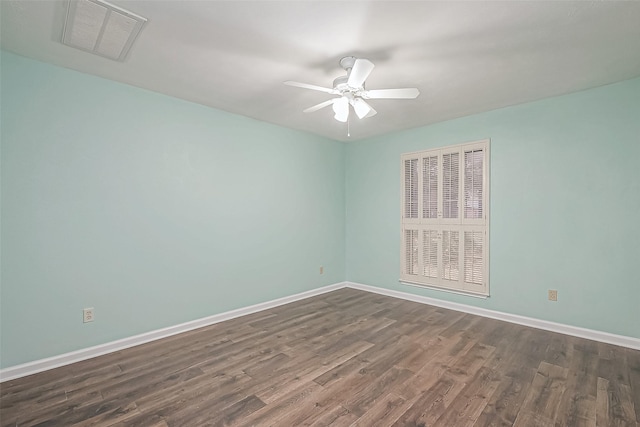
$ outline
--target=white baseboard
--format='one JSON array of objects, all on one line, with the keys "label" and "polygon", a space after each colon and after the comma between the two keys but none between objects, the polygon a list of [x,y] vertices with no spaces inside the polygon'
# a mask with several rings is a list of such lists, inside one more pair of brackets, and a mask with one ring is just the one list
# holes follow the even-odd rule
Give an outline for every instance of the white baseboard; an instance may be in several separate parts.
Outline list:
[{"label": "white baseboard", "polygon": [[382,288],[351,282],[346,282],[346,287],[375,293],[420,303],[431,305],[499,320],[540,329],[583,338],[634,349],[640,350],[640,339],[632,337],[625,336],[563,324],[528,317],[491,310],[463,304],[441,300],[399,291]]},{"label": "white baseboard", "polygon": [[347,287],[411,301],[440,307],[545,330],[640,350],[640,339],[572,326],[538,319],[481,308],[383,288],[352,282],[342,282],[254,305],[237,309],[169,327],[56,356],[6,368],[0,370],[0,382],[11,380],[128,348],[217,323],[257,312]]},{"label": "white baseboard", "polygon": [[343,288],[347,285],[344,281],[308,291],[250,306],[237,309],[169,327],[152,331],[115,341],[79,350],[6,368],[0,370],[0,382],[11,380],[103,355],[160,339],[235,318],[254,313]]}]

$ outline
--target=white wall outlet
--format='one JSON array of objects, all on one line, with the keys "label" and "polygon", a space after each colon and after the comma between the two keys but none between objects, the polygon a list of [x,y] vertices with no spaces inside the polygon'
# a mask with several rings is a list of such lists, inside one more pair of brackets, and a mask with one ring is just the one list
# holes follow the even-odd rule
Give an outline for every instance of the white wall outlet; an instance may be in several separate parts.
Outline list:
[{"label": "white wall outlet", "polygon": [[94,320],[94,308],[87,308],[83,309],[83,323],[93,322]]},{"label": "white wall outlet", "polygon": [[321,276],[324,272],[324,267],[322,266],[321,265],[319,269],[319,273]]},{"label": "white wall outlet", "polygon": [[553,301],[557,301],[557,295],[558,291],[556,290],[548,290],[548,300]]}]

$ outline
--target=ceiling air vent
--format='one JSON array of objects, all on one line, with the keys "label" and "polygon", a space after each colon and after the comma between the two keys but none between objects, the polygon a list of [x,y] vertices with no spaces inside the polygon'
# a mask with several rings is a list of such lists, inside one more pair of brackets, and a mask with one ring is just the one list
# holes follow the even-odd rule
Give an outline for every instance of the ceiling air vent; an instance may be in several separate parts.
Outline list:
[{"label": "ceiling air vent", "polygon": [[70,0],[68,6],[62,39],[63,44],[118,61],[124,61],[132,45],[145,24],[147,19],[101,0]]}]

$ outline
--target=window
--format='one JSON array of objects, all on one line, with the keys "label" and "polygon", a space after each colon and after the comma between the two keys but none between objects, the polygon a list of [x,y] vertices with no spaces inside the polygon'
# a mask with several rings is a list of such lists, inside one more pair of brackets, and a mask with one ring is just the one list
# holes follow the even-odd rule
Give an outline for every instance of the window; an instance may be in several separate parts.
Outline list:
[{"label": "window", "polygon": [[403,154],[401,158],[402,164],[402,245],[400,281],[407,283],[485,296],[489,294],[489,243],[488,239],[489,225],[489,140],[425,151]]}]

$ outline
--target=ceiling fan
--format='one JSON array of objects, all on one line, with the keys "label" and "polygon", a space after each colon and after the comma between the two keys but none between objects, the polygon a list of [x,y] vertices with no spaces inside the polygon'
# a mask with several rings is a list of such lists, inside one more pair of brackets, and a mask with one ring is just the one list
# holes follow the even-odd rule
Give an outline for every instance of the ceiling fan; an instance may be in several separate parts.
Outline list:
[{"label": "ceiling fan", "polygon": [[306,113],[314,112],[332,104],[336,121],[347,122],[350,110],[349,106],[352,106],[359,119],[373,116],[378,113],[364,100],[371,99],[415,99],[420,93],[417,88],[377,89],[369,90],[365,89],[365,81],[375,66],[370,60],[347,56],[340,60],[340,66],[346,71],[347,75],[336,78],[333,83],[333,88],[329,88],[292,81],[285,81],[284,84],[292,86],[315,90],[339,96],[302,110]]}]

